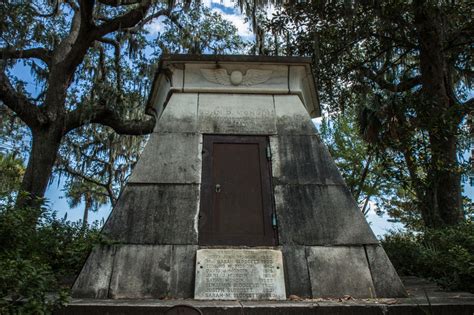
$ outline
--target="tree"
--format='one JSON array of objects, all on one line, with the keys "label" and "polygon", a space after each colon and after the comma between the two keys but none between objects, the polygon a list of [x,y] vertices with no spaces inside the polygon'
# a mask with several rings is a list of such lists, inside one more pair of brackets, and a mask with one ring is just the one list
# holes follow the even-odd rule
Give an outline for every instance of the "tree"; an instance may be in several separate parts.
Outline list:
[{"label": "tree", "polygon": [[99,208],[107,203],[108,199],[108,194],[104,191],[103,187],[99,185],[95,185],[89,181],[81,180],[76,178],[75,180],[68,182],[68,184],[65,188],[66,192],[66,197],[71,208],[74,208],[78,206],[84,201],[84,209],[83,214],[82,227],[85,231],[86,227],[87,229],[89,212],[92,211],[98,211]]},{"label": "tree", "polygon": [[164,20],[164,30],[158,36],[156,41],[162,51],[166,53],[172,53],[201,54],[205,53],[220,54],[238,51],[242,51],[247,45],[240,37],[237,33],[237,28],[224,19],[217,12],[212,12],[210,8],[203,6],[198,2],[193,4],[189,10],[180,13],[179,25],[170,20]]},{"label": "tree", "polygon": [[370,210],[370,205],[374,203],[376,213],[382,213],[391,210],[391,201],[398,198],[398,194],[403,183],[399,176],[397,164],[394,159],[390,154],[381,155],[363,140],[359,134],[356,119],[357,116],[354,108],[349,108],[342,114],[331,117],[323,117],[319,130],[320,135],[327,146],[347,185],[364,215],[367,215]]},{"label": "tree", "polygon": [[[146,74],[151,72],[149,65],[153,61],[143,55],[150,41],[145,25],[162,15],[180,26],[179,17],[183,10],[174,11],[174,2],[165,3],[149,0],[99,0],[95,1],[75,0],[58,1],[2,2],[0,9],[2,21],[0,37],[0,55],[3,62],[0,77],[0,101],[24,122],[31,132],[32,142],[25,174],[20,188],[29,194],[27,198],[19,198],[19,206],[34,205],[35,197],[43,197],[60,150],[78,149],[76,157],[87,151],[77,140],[86,133],[100,134],[111,129],[119,135],[142,135],[152,132],[155,124],[153,113],[144,113],[144,98],[150,86]],[[18,60],[25,62],[35,76],[39,91],[36,95],[30,95],[23,86],[22,82],[16,79],[11,70]],[[76,175],[84,175],[80,157],[73,164],[61,153],[60,169]],[[95,161],[91,162],[113,166],[117,165],[112,161]],[[91,153],[98,148],[92,143],[87,143]],[[76,143],[76,146],[60,146],[67,143]],[[137,75],[143,76],[144,80],[136,80]],[[91,159],[95,159],[95,154],[90,154]],[[123,50],[129,53],[124,57]]]},{"label": "tree", "polygon": [[417,0],[412,2],[400,1],[381,2],[341,1],[328,2],[323,1],[287,6],[274,17],[270,26],[271,31],[285,38],[290,36],[295,44],[291,53],[313,56],[322,101],[333,110],[344,111],[344,107],[353,106],[358,109],[360,131],[366,141],[381,153],[392,152],[402,159],[410,180],[410,187],[416,198],[416,204],[426,226],[433,227],[456,224],[463,219],[460,177],[461,169],[457,159],[459,148],[459,136],[463,130],[463,121],[473,108],[474,100],[468,96],[472,88],[472,58],[474,39],[474,24],[468,1],[429,1]]},{"label": "tree", "polygon": [[[75,205],[78,197],[89,198],[89,204],[103,204],[104,198],[108,198],[108,204],[114,206],[120,192],[123,188],[133,166],[137,160],[145,139],[141,137],[118,135],[108,128],[99,125],[88,126],[78,129],[66,136],[61,147],[56,169],[56,174],[65,175],[68,201]],[[237,30],[234,26],[226,21],[219,15],[198,3],[194,3],[188,8],[178,6],[173,9],[173,15],[179,15],[179,22],[165,19],[156,39],[149,39],[146,49],[153,48],[152,58],[143,54],[137,58],[140,62],[137,67],[122,66],[122,82],[134,82],[138,76],[146,76],[148,83],[153,76],[152,70],[156,59],[162,52],[172,52],[176,53],[189,52],[189,48],[199,46],[200,50],[192,53],[198,53],[211,51],[215,53],[235,52],[244,48],[245,44],[236,34]],[[136,104],[134,111],[139,112],[149,89],[149,84],[144,84],[140,89],[139,93],[128,93],[126,104]],[[114,64],[108,63],[100,66],[106,69],[104,73],[113,74]],[[90,67],[94,67],[94,63],[90,62]],[[90,195],[89,190],[95,192]]]},{"label": "tree", "polygon": [[0,153],[0,204],[6,202],[13,197],[13,194],[18,193],[22,177],[24,173],[23,161],[15,156],[14,154],[6,154]]}]

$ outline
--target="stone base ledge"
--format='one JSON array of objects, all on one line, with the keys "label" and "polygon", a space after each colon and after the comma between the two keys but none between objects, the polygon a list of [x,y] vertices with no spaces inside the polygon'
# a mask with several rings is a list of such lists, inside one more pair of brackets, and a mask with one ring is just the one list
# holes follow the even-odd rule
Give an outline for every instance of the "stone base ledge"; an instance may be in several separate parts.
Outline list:
[{"label": "stone base ledge", "polygon": [[221,301],[171,300],[74,300],[65,308],[54,313],[58,315],[67,314],[75,315],[84,314],[90,315],[101,314],[119,314],[123,315],[134,314],[166,314],[169,309],[176,305],[189,305],[198,309],[204,314],[233,314],[237,315],[246,314],[322,314],[349,314],[354,315],[377,314],[444,314],[442,315],[461,314],[472,315],[474,311],[474,298],[454,300],[434,298],[430,303],[419,299],[398,299],[394,305],[392,300],[385,299],[361,301],[357,300],[340,302],[336,301],[289,301],[267,302]]},{"label": "stone base ledge", "polygon": [[402,279],[409,295],[409,298],[361,299],[356,299],[349,296],[329,299],[320,298],[310,299],[300,299],[295,296],[290,296],[294,300],[277,301],[201,301],[190,299],[174,299],[170,300],[144,299],[139,300],[125,299],[116,300],[110,299],[73,299],[68,306],[56,312],[57,315],[76,314],[96,315],[103,314],[119,314],[123,315],[134,314],[166,314],[173,306],[182,305],[188,305],[198,309],[204,314],[233,314],[237,315],[248,314],[303,314],[335,314],[368,315],[425,314],[434,314],[449,315],[453,314],[470,315],[474,314],[474,294],[462,292],[445,292],[431,282],[415,277],[403,277]]}]

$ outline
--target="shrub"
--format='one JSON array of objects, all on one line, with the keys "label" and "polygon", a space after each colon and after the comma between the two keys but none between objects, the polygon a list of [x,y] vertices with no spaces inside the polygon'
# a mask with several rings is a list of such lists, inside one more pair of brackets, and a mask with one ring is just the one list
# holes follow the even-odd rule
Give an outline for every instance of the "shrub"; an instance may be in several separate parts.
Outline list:
[{"label": "shrub", "polygon": [[439,229],[427,229],[419,233],[407,232],[393,232],[385,237],[382,241],[384,248],[391,260],[400,275],[408,275],[425,277],[433,280],[446,289],[455,290],[462,290],[474,292],[474,224],[469,221],[456,226]]},{"label": "shrub", "polygon": [[[56,218],[55,213],[44,207],[40,209],[28,209],[16,208],[10,204],[0,204],[0,242],[2,246],[0,250],[0,314],[39,314],[50,313],[54,309],[61,306],[67,301],[68,293],[68,287],[79,271],[93,245],[100,242],[99,229],[97,224],[89,228],[84,229],[80,223],[72,223],[63,219]],[[36,225],[30,223],[35,221],[39,217]]]}]

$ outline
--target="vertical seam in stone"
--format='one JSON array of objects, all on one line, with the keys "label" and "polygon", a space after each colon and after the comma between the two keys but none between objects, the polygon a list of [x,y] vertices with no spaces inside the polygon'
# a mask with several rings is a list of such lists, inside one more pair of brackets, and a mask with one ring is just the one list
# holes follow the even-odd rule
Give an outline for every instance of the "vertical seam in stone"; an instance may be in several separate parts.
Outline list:
[{"label": "vertical seam in stone", "polygon": [[310,268],[308,260],[308,247],[306,246],[304,246],[305,259],[307,268],[307,273],[309,285],[310,292],[310,296],[313,298],[314,298],[313,294],[312,281],[311,282]]},{"label": "vertical seam in stone", "polygon": [[183,76],[182,87],[182,91],[184,94],[185,82],[186,66],[186,65],[184,62],[183,67]]},{"label": "vertical seam in stone", "polygon": [[[178,281],[177,276],[178,278],[178,271],[173,277],[173,267],[175,264],[175,247],[174,245],[170,245],[170,253],[169,268],[170,266],[168,286],[166,296],[169,297],[176,298],[176,296],[171,296],[171,292],[173,284],[173,281],[176,280],[176,284],[175,282],[176,288],[178,285]],[[179,266],[176,266],[176,270],[179,270]],[[173,279],[175,275],[176,279]],[[172,292],[175,293],[177,292]]]},{"label": "vertical seam in stone", "polygon": [[288,67],[287,74],[287,80],[288,94],[291,94],[290,85],[290,73],[291,67],[290,65],[286,66]]},{"label": "vertical seam in stone", "polygon": [[240,300],[238,300],[238,304],[239,302],[241,312],[239,313],[244,314],[244,307]]},{"label": "vertical seam in stone", "polygon": [[107,289],[107,298],[109,299],[113,298],[111,296],[111,289],[112,279],[114,272],[115,262],[117,250],[117,245],[111,245],[113,249],[112,254],[113,257],[112,262],[111,272],[109,278]]},{"label": "vertical seam in stone", "polygon": [[277,116],[275,100],[275,96],[276,95],[272,94],[272,99],[274,111],[273,115],[275,124],[275,128],[276,134],[278,134],[277,123],[278,118]]},{"label": "vertical seam in stone", "polygon": [[374,296],[374,298],[377,298],[377,294],[376,290],[375,285],[373,274],[372,268],[369,259],[367,249],[365,243],[363,246],[365,255],[367,262],[367,263],[371,277],[373,287],[375,292],[373,292]]},{"label": "vertical seam in stone", "polygon": [[200,93],[197,93],[197,102],[196,119],[196,132],[199,133],[201,132],[198,130],[200,125],[199,124],[199,109]]}]

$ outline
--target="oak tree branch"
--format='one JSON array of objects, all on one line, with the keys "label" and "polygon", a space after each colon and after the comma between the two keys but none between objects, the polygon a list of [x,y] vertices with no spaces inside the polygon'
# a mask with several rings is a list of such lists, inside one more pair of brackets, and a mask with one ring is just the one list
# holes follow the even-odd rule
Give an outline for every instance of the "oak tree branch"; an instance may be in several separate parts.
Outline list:
[{"label": "oak tree branch", "polygon": [[1,101],[14,112],[32,129],[39,127],[47,121],[47,119],[38,107],[29,102],[25,95],[19,93],[14,89],[5,73],[0,72],[0,101]]},{"label": "oak tree branch", "polygon": [[116,112],[103,106],[97,106],[97,108],[91,111],[90,116],[84,113],[83,109],[79,108],[67,115],[65,125],[65,133],[88,123],[99,123],[112,128],[116,133],[124,135],[144,135],[153,132],[156,121],[155,117],[151,115],[148,119],[124,119]]},{"label": "oak tree branch", "polygon": [[366,68],[362,67],[361,66],[360,70],[363,75],[367,78],[376,83],[383,89],[393,92],[402,92],[407,91],[421,84],[421,76],[416,76],[412,78],[404,80],[397,84],[391,83],[383,79],[381,75],[377,75],[372,71]]},{"label": "oak tree branch", "polygon": [[43,61],[48,65],[50,65],[51,59],[51,53],[47,49],[43,48],[19,49],[9,48],[0,48],[0,59],[26,59],[35,58]]},{"label": "oak tree branch", "polygon": [[131,28],[141,21],[145,17],[147,12],[151,5],[151,0],[143,0],[139,6],[131,10],[124,14],[106,22],[98,26],[94,29],[93,36],[97,39],[102,37],[119,29]]}]

